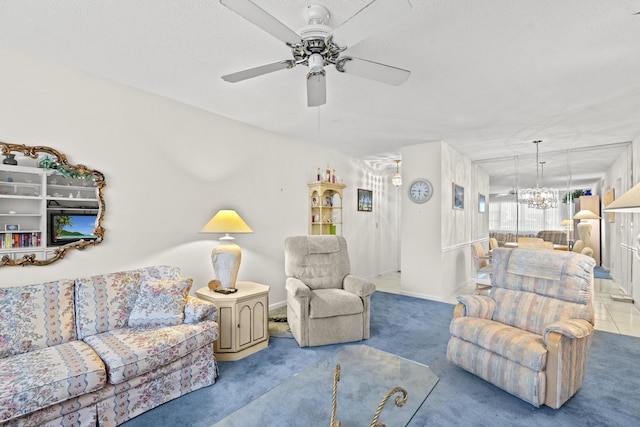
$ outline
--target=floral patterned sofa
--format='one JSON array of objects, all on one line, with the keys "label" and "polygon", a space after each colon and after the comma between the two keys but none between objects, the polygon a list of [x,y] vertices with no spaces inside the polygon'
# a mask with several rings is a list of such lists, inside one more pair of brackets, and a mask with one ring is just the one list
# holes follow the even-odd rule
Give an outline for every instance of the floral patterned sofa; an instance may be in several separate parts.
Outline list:
[{"label": "floral patterned sofa", "polygon": [[217,376],[217,367],[212,344],[218,337],[217,310],[213,304],[188,296],[192,281],[183,278],[176,267],[157,266],[71,280],[62,280],[35,285],[0,289],[0,426],[116,426],[135,416],[177,397],[214,383]]}]

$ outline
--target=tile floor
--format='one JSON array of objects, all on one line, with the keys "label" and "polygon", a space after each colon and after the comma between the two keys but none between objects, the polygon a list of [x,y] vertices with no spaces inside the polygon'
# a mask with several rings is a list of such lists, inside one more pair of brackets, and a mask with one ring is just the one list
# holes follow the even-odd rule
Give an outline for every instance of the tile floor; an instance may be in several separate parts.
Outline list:
[{"label": "tile floor", "polygon": [[[624,295],[619,286],[613,280],[599,279],[595,279],[595,301],[594,308],[596,321],[595,324],[595,329],[620,334],[640,337],[640,312],[632,303],[615,301],[611,297],[611,295]],[[398,272],[388,274],[379,276],[371,279],[376,286],[377,290],[393,293],[400,293],[401,274]],[[476,294],[476,285],[470,284],[459,293],[464,294]],[[452,304],[458,303],[454,296],[445,301]]]}]

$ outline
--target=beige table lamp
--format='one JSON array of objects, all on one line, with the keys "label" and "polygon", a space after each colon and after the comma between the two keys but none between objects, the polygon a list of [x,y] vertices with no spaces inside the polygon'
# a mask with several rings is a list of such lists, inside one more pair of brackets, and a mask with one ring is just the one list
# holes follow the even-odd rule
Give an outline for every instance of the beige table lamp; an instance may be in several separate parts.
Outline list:
[{"label": "beige table lamp", "polygon": [[228,233],[252,233],[253,231],[238,214],[235,210],[219,210],[207,223],[200,231],[202,233],[225,233],[225,236],[220,238],[221,244],[213,248],[211,255],[212,262],[217,281],[211,281],[209,287],[218,292],[226,294],[236,292],[235,286],[241,260],[241,251],[238,245],[233,242],[234,238]]}]

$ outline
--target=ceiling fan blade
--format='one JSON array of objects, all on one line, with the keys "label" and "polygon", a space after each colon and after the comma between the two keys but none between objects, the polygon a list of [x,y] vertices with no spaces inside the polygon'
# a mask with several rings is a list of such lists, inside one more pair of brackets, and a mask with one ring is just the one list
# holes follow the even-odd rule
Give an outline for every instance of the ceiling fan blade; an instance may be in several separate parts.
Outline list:
[{"label": "ceiling fan blade", "polygon": [[222,76],[222,79],[228,82],[234,83],[266,74],[277,71],[282,69],[291,68],[295,67],[295,61],[291,60],[284,60],[277,62],[273,63],[264,65],[249,69]]},{"label": "ceiling fan blade", "polygon": [[408,0],[374,0],[354,15],[333,31],[334,39],[342,46],[352,46],[372,35],[378,32],[383,28],[392,24],[401,18],[408,15],[411,11],[412,7]]},{"label": "ceiling fan blade", "polygon": [[308,106],[313,107],[322,105],[326,103],[326,78],[324,70],[316,73],[307,73],[307,92]]},{"label": "ceiling fan blade", "polygon": [[292,45],[301,43],[301,37],[288,27],[264,10],[249,0],[220,0],[220,3],[227,7],[239,15],[252,23],[285,43]]},{"label": "ceiling fan blade", "polygon": [[341,58],[336,65],[336,69],[341,72],[351,74],[392,85],[399,85],[405,82],[409,77],[411,73],[410,71],[358,58],[348,57]]}]

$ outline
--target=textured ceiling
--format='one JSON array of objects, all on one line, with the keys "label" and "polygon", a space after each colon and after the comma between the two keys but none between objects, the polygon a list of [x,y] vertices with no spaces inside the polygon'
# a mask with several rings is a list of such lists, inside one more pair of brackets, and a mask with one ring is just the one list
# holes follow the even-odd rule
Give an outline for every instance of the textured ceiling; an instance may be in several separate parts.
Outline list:
[{"label": "textured ceiling", "polygon": [[[412,0],[412,12],[392,26],[371,29],[371,36],[346,51],[354,56],[410,70],[410,79],[401,86],[390,86],[327,69],[327,104],[317,108],[306,107],[305,67],[300,66],[233,84],[222,81],[222,75],[291,57],[290,48],[214,0],[0,0],[0,44],[8,47],[260,127],[322,145],[382,164],[399,155],[402,146],[443,140],[473,160],[521,156],[517,168],[523,185],[535,177],[535,146],[530,142],[541,138],[540,157],[545,161],[545,184],[566,183],[568,161],[576,184],[593,184],[625,149],[624,145],[610,145],[592,152],[582,148],[627,142],[640,135],[640,19],[640,0],[482,0]],[[254,0],[258,5],[295,31],[304,26],[303,11],[310,4],[324,4],[331,12],[330,26],[336,27],[368,4],[370,0]],[[508,169],[501,161],[479,163],[492,175],[492,192],[513,181],[514,160],[508,159]],[[568,157],[568,149],[581,149]]]}]

